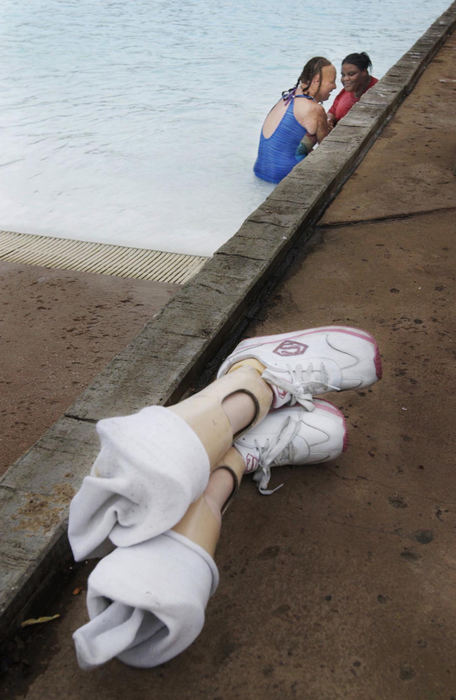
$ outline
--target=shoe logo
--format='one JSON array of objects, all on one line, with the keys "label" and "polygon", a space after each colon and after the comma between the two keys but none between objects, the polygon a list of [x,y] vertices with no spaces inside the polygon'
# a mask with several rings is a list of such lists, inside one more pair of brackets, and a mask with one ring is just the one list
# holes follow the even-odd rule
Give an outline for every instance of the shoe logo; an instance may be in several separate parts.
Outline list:
[{"label": "shoe logo", "polygon": [[276,354],[283,356],[293,356],[300,355],[304,354],[308,347],[308,345],[303,344],[296,341],[290,340],[285,340],[277,346],[273,351]]},{"label": "shoe logo", "polygon": [[258,468],[258,458],[250,453],[248,453],[246,457],[246,466],[245,471],[248,473],[254,471]]}]

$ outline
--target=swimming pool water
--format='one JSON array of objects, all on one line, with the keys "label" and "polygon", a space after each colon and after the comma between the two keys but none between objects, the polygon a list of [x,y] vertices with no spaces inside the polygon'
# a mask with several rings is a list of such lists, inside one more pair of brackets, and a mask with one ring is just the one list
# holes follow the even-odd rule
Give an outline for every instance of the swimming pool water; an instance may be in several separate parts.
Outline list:
[{"label": "swimming pool water", "polygon": [[255,178],[252,171],[262,120],[283,89],[293,85],[305,62],[313,55],[325,55],[339,68],[341,60],[349,52],[367,50],[373,62],[373,74],[380,78],[449,5],[449,0],[357,1],[251,0],[243,2],[203,0],[40,0],[2,0],[0,11],[0,88],[2,96],[0,167],[0,229],[210,256],[233,233],[274,187]]}]

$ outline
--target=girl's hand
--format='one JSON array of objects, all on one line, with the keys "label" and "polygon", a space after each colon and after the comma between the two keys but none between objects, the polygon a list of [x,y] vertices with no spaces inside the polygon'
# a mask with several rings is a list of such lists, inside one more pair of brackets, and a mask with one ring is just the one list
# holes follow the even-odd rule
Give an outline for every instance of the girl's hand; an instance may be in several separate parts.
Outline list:
[{"label": "girl's hand", "polygon": [[327,118],[328,128],[330,132],[334,127],[336,123],[336,120],[333,114],[332,113],[328,113],[327,116]]}]

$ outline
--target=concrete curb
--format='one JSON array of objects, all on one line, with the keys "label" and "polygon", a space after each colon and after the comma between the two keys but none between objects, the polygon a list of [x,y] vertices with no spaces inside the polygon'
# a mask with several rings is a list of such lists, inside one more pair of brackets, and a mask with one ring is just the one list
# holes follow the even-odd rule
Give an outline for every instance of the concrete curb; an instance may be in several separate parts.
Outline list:
[{"label": "concrete curb", "polygon": [[456,26],[456,3],[453,3],[416,43],[358,103],[317,150],[302,162],[247,219],[236,234],[218,250],[199,273],[181,289],[155,319],[148,323],[134,341],[101,372],[93,383],[39,441],[9,469],[0,482],[1,534],[0,574],[3,584],[0,596],[0,634],[4,637],[24,615],[32,601],[71,556],[66,536],[68,504],[98,452],[98,442],[93,423],[104,417],[131,413],[148,404],[165,404],[178,399],[196,382],[207,382],[223,355],[237,340],[253,314],[296,254],[312,238],[314,225],[374,142],[381,130],[413,87],[425,68]]}]

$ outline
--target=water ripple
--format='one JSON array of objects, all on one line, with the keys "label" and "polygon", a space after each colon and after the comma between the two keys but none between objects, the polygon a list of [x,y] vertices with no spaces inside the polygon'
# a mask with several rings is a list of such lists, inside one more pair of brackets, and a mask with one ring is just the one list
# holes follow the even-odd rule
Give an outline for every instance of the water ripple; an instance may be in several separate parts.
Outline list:
[{"label": "water ripple", "polygon": [[379,78],[405,52],[448,5],[448,0],[425,1],[365,0],[360,13],[359,1],[284,0],[280,5],[274,0],[252,0],[243,4],[229,1],[187,0],[172,4],[165,0],[106,1],[102,3],[91,0],[2,0],[0,31],[0,90],[2,97],[1,134],[2,142],[0,228],[78,238],[82,231],[84,238],[182,252],[209,254],[229,237],[272,188],[254,177],[252,171],[261,121],[282,90],[294,83],[305,61],[312,55],[326,55],[337,65],[351,51],[367,50],[374,61],[374,74]]}]

